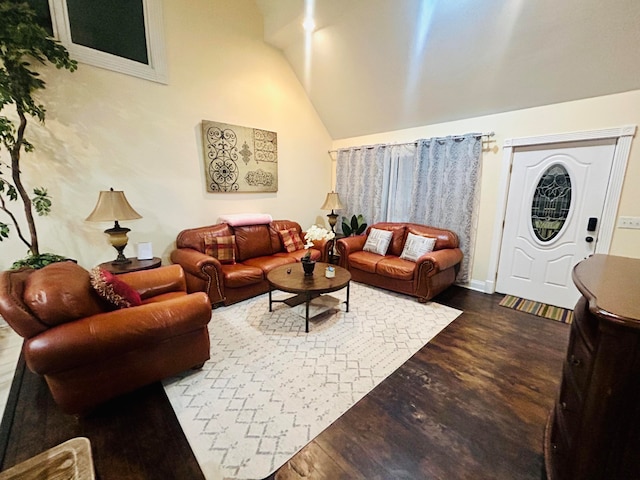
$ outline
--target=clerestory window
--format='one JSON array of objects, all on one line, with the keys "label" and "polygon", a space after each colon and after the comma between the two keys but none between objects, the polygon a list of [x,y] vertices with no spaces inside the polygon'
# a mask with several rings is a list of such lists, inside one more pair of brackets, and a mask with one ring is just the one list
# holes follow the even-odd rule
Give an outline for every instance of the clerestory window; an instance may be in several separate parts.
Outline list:
[{"label": "clerestory window", "polygon": [[46,29],[68,49],[72,58],[84,63],[162,83],[167,83],[166,67],[161,0],[26,0],[36,11],[40,23]]}]

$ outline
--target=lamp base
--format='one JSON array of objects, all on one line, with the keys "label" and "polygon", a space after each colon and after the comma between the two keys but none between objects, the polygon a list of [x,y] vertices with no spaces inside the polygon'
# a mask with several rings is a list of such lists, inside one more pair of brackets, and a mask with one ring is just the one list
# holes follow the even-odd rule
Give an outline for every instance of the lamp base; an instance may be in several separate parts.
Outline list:
[{"label": "lamp base", "polygon": [[126,258],[123,252],[128,242],[127,233],[131,230],[125,227],[120,227],[118,221],[115,221],[115,227],[105,230],[105,233],[109,235],[109,240],[113,247],[117,250],[118,254],[116,259],[112,261],[112,265],[121,265],[131,263],[131,260]]},{"label": "lamp base", "polygon": [[327,214],[328,220],[329,226],[330,224],[331,230],[334,234],[335,232],[335,230],[334,229],[337,222],[337,220],[338,214],[335,214],[333,210],[332,210],[330,214]]}]

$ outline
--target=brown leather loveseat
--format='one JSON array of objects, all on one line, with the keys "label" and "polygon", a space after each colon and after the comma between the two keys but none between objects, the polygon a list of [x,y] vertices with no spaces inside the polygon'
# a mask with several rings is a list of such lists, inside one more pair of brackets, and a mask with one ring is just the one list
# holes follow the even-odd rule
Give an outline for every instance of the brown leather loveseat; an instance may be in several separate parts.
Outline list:
[{"label": "brown leather loveseat", "polygon": [[25,269],[1,272],[0,277],[0,314],[13,329],[24,338],[23,353],[26,364],[31,371],[44,376],[55,401],[65,413],[85,413],[102,402],[140,387],[204,364],[210,358],[208,324],[211,317],[211,308],[205,293],[187,295],[184,274],[178,265],[119,275],[116,280],[122,280],[131,291],[135,291],[139,305],[121,308],[107,302],[92,286],[92,274],[73,262],[63,262],[49,265],[39,270]]},{"label": "brown leather loveseat", "polygon": [[[270,290],[266,276],[268,272],[277,266],[299,262],[306,252],[303,248],[290,252],[284,247],[281,231],[294,230],[303,241],[304,233],[298,223],[286,220],[274,220],[268,223],[234,226],[224,223],[184,230],[177,235],[176,248],[171,254],[171,261],[181,265],[185,272],[189,292],[203,291],[208,294],[212,307],[220,304],[229,305],[261,294]],[[329,241],[314,242],[314,247],[310,248],[312,260],[327,261]],[[230,252],[220,251],[220,245],[230,248]]]},{"label": "brown leather loveseat", "polygon": [[[363,235],[342,238],[337,240],[336,245],[337,251],[340,256],[340,265],[350,271],[353,280],[386,289],[418,297],[419,301],[426,302],[453,284],[463,256],[462,252],[458,247],[459,243],[457,235],[451,231],[413,223],[382,222],[369,226]],[[435,239],[433,251],[408,259],[411,255],[402,258],[409,235],[416,235],[419,241],[424,237]],[[373,229],[391,232],[391,238],[385,252],[381,254],[363,250]]]}]

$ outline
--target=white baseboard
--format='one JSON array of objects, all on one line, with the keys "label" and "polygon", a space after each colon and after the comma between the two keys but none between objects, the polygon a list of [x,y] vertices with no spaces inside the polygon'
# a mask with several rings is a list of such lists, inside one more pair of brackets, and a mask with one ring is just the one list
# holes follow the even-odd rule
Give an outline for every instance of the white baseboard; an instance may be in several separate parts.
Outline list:
[{"label": "white baseboard", "polygon": [[466,284],[457,284],[458,286],[466,288],[483,293],[493,293],[492,291],[488,290],[487,289],[487,282],[482,281],[478,280],[470,280],[472,281]]}]

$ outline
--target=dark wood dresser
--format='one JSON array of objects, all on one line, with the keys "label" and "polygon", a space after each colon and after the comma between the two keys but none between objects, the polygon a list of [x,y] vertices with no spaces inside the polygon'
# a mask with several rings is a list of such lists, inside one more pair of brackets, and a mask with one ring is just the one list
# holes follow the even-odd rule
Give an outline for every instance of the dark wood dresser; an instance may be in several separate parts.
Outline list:
[{"label": "dark wood dresser", "polygon": [[545,468],[548,480],[617,479],[640,479],[640,260],[606,255],[594,255],[576,265],[573,272],[573,279],[582,296],[576,305],[566,357],[563,366],[561,386],[545,430],[544,441]]}]

